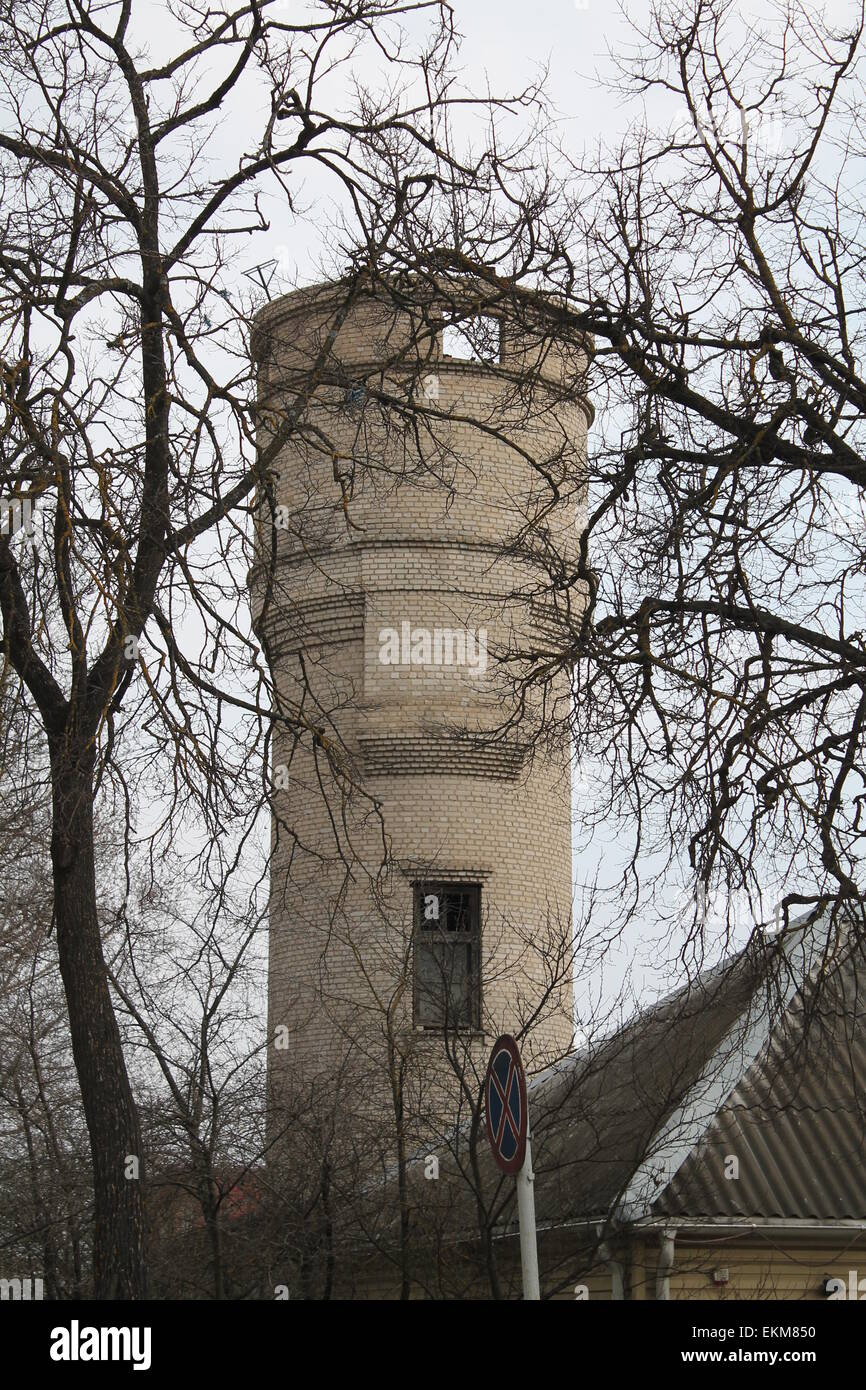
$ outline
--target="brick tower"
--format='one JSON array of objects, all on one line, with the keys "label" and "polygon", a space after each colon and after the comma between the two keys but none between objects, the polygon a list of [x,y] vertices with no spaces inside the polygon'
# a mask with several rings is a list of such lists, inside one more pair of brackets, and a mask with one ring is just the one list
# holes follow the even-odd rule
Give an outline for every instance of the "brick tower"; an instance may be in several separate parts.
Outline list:
[{"label": "brick tower", "polygon": [[269,1002],[269,1078],[275,1101],[302,1078],[323,1081],[363,1068],[368,1095],[387,1094],[395,1056],[424,1073],[449,1038],[475,1066],[482,1066],[494,1036],[532,1024],[522,1046],[531,1066],[567,1051],[572,1038],[570,789],[568,749],[538,739],[550,702],[568,699],[562,684],[546,690],[544,711],[534,685],[517,708],[516,689],[533,659],[554,649],[562,613],[580,611],[576,585],[551,589],[550,576],[573,565],[585,492],[585,439],[590,410],[581,393],[586,357],[551,351],[528,322],[482,315],[467,324],[476,341],[476,359],[449,354],[454,288],[405,299],[335,284],[298,291],[268,305],[257,317],[253,350],[259,374],[259,427],[264,444],[288,410],[298,423],[276,463],[273,494],[259,505],[259,558],[251,574],[253,613],[288,721],[274,736]]}]

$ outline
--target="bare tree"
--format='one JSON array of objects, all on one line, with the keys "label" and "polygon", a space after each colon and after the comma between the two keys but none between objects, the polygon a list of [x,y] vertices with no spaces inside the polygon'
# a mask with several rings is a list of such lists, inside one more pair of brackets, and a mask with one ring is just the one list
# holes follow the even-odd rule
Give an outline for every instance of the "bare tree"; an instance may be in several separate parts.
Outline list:
[{"label": "bare tree", "polygon": [[[106,972],[95,878],[93,800],[103,798],[135,835],[148,807],[154,845],[199,816],[201,878],[213,886],[235,866],[255,806],[264,805],[261,768],[273,719],[305,741],[320,737],[303,707],[280,705],[248,630],[244,592],[250,507],[283,443],[299,428],[319,367],[311,362],[306,385],[281,411],[265,447],[255,445],[253,384],[244,327],[256,295],[244,297],[230,278],[236,250],[269,225],[262,198],[276,196],[287,218],[299,219],[305,173],[329,180],[346,213],[333,238],[332,267],[359,280],[378,273],[378,257],[400,228],[403,241],[426,236],[425,201],[488,205],[512,179],[524,180],[522,154],[500,137],[466,159],[454,152],[448,110],[474,104],[453,88],[451,11],[432,0],[365,0],[351,7],[322,2],[297,23],[271,0],[244,0],[223,12],[181,4],[165,14],[174,41],[169,57],[152,58],[131,0],[4,0],[2,7],[2,234],[2,494],[39,507],[35,548],[5,532],[0,540],[0,590],[4,651],[27,693],[34,725],[47,741],[51,772],[54,914],[74,1055],[90,1137],[95,1191],[95,1288],[99,1297],[141,1297],[146,1291],[141,1185],[123,1176],[141,1155],[140,1128]],[[267,113],[235,151],[229,149],[245,83]],[[381,75],[346,98],[342,81],[365,50],[373,54]],[[536,96],[531,89],[502,110],[525,110]],[[324,762],[346,775],[333,740]]]},{"label": "bare tree", "polygon": [[207,902],[197,913],[191,900],[182,905],[152,885],[128,911],[128,932],[109,964],[111,984],[128,1019],[127,1051],[139,1054],[138,1087],[144,1118],[144,1148],[148,1157],[151,1227],[157,1226],[170,1205],[165,1193],[178,1195],[188,1212],[198,1213],[207,1243],[206,1257],[198,1260],[194,1280],[188,1267],[171,1273],[220,1300],[240,1294],[241,1281],[232,1275],[231,1252],[226,1253],[226,1212],[266,1156],[265,1122],[264,1045],[260,1000],[265,996],[259,913],[226,894],[222,912],[216,916]]},{"label": "bare tree", "polygon": [[[183,831],[200,879],[219,900],[272,796],[263,770],[275,728],[314,764],[329,808],[350,795],[376,812],[315,690],[306,699],[275,689],[249,627],[244,584],[253,559],[274,577],[273,467],[288,440],[334,455],[309,402],[348,388],[329,360],[339,315],[287,401],[270,403],[258,436],[246,326],[263,293],[239,291],[231,265],[250,236],[267,233],[266,194],[299,220],[304,173],[329,178],[344,204],[328,248],[346,312],[368,291],[413,311],[413,341],[362,387],[402,444],[403,477],[427,460],[427,482],[455,486],[444,414],[416,393],[450,298],[452,320],[515,317],[544,351],[595,347],[591,387],[603,412],[585,529],[575,557],[547,526],[565,491],[581,498],[586,478],[567,456],[528,458],[540,485],[538,505],[509,543],[540,561],[539,597],[558,619],[549,647],[511,653],[518,700],[508,708],[542,740],[567,732],[606,769],[605,816],[688,856],[698,880],[740,890],[755,921],[765,923],[767,878],[783,881],[784,907],[861,914],[864,687],[861,314],[862,221],[856,179],[864,128],[855,80],[863,16],[841,34],[797,6],[757,33],[719,0],[657,11],[623,80],[628,91],[671,102],[663,129],[636,131],[607,162],[572,161],[571,187],[553,177],[538,143],[507,145],[498,129],[479,154],[457,153],[451,115],[471,104],[453,85],[454,36],[447,6],[386,0],[314,7],[303,24],[265,0],[245,0],[227,13],[178,8],[172,58],[149,58],[129,0],[3,0],[0,145],[2,298],[0,494],[39,506],[34,537],[0,535],[0,599],[5,657],[26,695],[26,741],[45,741],[50,766],[53,915],[76,1069],[90,1138],[95,1196],[95,1287],[99,1296],[141,1297],[146,1289],[142,1190],[123,1175],[143,1144],[106,966],[97,884],[94,803],[116,816],[125,838],[149,841],[156,877],[160,853]],[[333,495],[315,498],[323,526],[350,514],[370,464],[362,442],[349,460],[333,458]],[[245,82],[263,97],[267,117],[238,151],[224,147]],[[331,84],[369,46],[389,81],[356,90],[350,110]],[[333,816],[335,857],[357,859],[350,818]],[[513,402],[531,409],[532,366],[514,369]],[[493,111],[525,113],[538,99],[532,90]],[[684,935],[704,950],[700,913]],[[291,815],[277,810],[281,835],[292,841]],[[487,418],[475,424],[489,438],[503,428]],[[638,884],[637,849],[626,881]]]},{"label": "bare tree", "polygon": [[[862,79],[863,10],[858,4],[836,25],[809,6],[793,4],[752,21],[726,0],[686,0],[656,7],[618,63],[617,97],[643,110],[617,148],[580,157],[566,150],[571,191],[540,208],[535,238],[520,262],[508,251],[477,266],[490,312],[523,313],[543,344],[595,341],[589,391],[600,412],[590,462],[590,505],[575,568],[551,555],[550,581],[573,635],[562,648],[552,643],[514,676],[525,690],[567,671],[575,697],[567,714],[579,758],[596,759],[601,795],[585,822],[628,837],[635,849],[623,877],[623,911],[639,901],[642,856],[656,846],[668,875],[685,858],[698,884],[686,933],[699,959],[711,944],[706,902],[719,889],[740,911],[723,912],[722,938],[743,925],[765,929],[807,909],[862,926],[864,667],[864,415],[862,275],[864,227],[858,175],[864,147]],[[463,249],[441,248],[442,273],[466,273]],[[568,598],[584,586],[589,602],[583,609]]]},{"label": "bare tree", "polygon": [[12,1277],[40,1277],[47,1297],[82,1296],[89,1269],[89,1232],[92,1204],[86,1137],[79,1092],[70,1054],[65,1006],[57,984],[57,953],[51,935],[52,893],[47,831],[51,817],[43,750],[28,748],[21,738],[27,716],[8,679],[0,678],[0,793],[4,812],[0,818],[3,876],[0,892],[0,1124],[3,1158],[0,1179],[0,1258]]}]

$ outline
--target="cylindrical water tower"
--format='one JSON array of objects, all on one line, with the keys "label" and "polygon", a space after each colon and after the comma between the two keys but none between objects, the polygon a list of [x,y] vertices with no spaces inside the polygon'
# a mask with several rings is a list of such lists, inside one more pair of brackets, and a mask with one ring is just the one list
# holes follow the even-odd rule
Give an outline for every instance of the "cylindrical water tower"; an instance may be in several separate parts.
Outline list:
[{"label": "cylindrical water tower", "polygon": [[556,1059],[572,1040],[571,934],[572,862],[568,748],[539,738],[552,702],[569,698],[563,680],[519,694],[522,677],[561,641],[565,611],[575,620],[583,602],[572,574],[585,492],[585,442],[590,410],[582,394],[586,356],[549,348],[528,318],[489,313],[464,325],[488,340],[476,359],[448,354],[455,293],[405,296],[332,284],[299,291],[269,304],[257,317],[253,347],[259,373],[259,425],[263,447],[291,419],[291,432],[275,463],[272,496],[260,498],[258,561],[251,574],[253,610],[285,716],[274,736],[269,1005],[271,1097],[305,1082],[364,1072],[369,1095],[392,1089],[394,1056],[429,1067],[438,1051],[455,1045],[481,1068],[497,1034],[528,1029],[522,1045],[530,1067]]}]

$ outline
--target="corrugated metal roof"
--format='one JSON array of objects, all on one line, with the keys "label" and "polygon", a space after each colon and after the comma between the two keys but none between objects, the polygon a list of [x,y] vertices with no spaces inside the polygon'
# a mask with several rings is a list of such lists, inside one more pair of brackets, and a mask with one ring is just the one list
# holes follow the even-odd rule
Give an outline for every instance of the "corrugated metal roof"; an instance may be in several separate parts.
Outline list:
[{"label": "corrugated metal roof", "polygon": [[761,969],[754,957],[743,956],[731,965],[699,978],[636,1019],[610,1039],[567,1064],[532,1088],[531,1099],[537,1216],[541,1222],[568,1219],[608,1212],[627,1190],[637,1167],[652,1153],[655,1137],[698,1083],[709,1062],[738,1021],[747,1017]]},{"label": "corrugated metal roof", "polygon": [[[540,1227],[609,1219],[612,1225],[646,1219],[824,1221],[866,1219],[866,965],[863,944],[845,947],[818,992],[809,982],[811,967],[823,956],[826,940],[818,926],[754,946],[642,1013],[613,1035],[532,1081],[530,1092],[536,1212]],[[449,1211],[448,1226],[470,1232],[475,1221],[474,1179],[465,1160],[465,1139],[455,1134],[452,1155],[463,1149],[463,1160],[443,1163],[441,1183],[419,1183],[419,1208],[433,1197]],[[485,1205],[500,1230],[515,1221],[513,1180],[502,1178],[482,1141],[478,1169]]]},{"label": "corrugated metal roof", "polygon": [[[798,996],[778,1025],[762,1054],[750,1065],[706,1132],[654,1205],[658,1212],[676,1216],[759,1217],[795,1219],[866,1219],[866,965],[860,948],[856,948],[822,983],[816,998],[813,988]],[[729,1155],[737,1160],[738,1177],[725,1177],[725,1163]]]}]

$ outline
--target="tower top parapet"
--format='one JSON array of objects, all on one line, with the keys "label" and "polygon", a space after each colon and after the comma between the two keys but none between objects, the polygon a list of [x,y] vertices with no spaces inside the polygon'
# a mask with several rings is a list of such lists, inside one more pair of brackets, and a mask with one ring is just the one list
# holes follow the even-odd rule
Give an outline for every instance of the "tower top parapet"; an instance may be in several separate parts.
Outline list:
[{"label": "tower top parapet", "polygon": [[[285,384],[295,375],[318,369],[324,384],[377,371],[400,378],[440,369],[446,372],[496,372],[506,381],[530,383],[578,401],[591,424],[594,410],[586,397],[586,374],[594,346],[585,334],[560,335],[528,292],[510,300],[479,279],[428,281],[376,281],[348,278],[298,288],[265,305],[255,316],[251,347],[265,395],[270,384]],[[476,352],[449,352],[448,332],[455,332]]]}]

